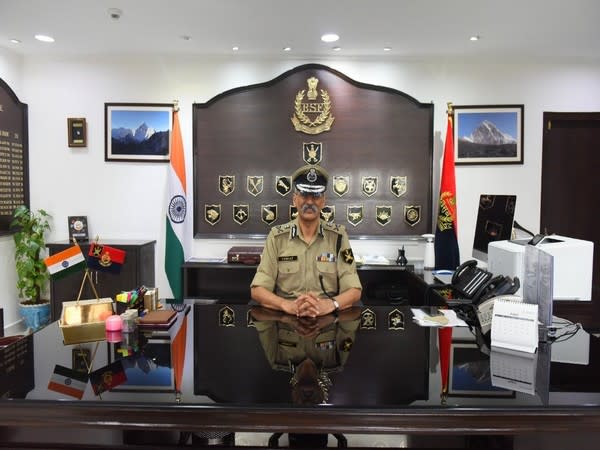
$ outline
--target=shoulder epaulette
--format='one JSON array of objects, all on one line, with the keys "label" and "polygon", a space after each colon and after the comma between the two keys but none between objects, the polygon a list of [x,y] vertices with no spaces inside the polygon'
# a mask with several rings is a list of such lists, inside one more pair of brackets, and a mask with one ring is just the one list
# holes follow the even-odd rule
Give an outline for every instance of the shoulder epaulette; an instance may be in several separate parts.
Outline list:
[{"label": "shoulder epaulette", "polygon": [[336,224],[336,223],[329,222],[327,223],[323,223],[322,226],[323,230],[331,231],[342,235],[345,229],[343,225]]},{"label": "shoulder epaulette", "polygon": [[285,223],[287,224],[277,225],[272,228],[272,232],[274,236],[277,236],[289,232],[292,225],[291,223]]}]

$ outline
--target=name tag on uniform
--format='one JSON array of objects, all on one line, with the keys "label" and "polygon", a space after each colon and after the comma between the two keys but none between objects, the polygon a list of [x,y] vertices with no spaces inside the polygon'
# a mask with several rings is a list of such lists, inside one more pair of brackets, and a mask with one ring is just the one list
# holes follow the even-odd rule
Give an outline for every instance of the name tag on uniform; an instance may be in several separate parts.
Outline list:
[{"label": "name tag on uniform", "polygon": [[331,253],[324,253],[316,257],[316,260],[320,262],[334,262],[336,261],[336,257],[335,254]]},{"label": "name tag on uniform", "polygon": [[279,258],[278,256],[278,261],[296,261],[298,260],[298,256],[280,256]]}]

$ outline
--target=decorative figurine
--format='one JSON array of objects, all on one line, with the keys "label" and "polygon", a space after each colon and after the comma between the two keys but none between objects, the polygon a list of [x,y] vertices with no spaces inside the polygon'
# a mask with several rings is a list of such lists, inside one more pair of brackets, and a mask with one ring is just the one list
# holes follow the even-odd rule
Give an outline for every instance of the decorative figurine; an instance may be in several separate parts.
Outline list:
[{"label": "decorative figurine", "polygon": [[405,250],[403,245],[401,249],[398,249],[398,256],[396,262],[398,265],[403,267],[407,265],[407,259],[405,255]]}]

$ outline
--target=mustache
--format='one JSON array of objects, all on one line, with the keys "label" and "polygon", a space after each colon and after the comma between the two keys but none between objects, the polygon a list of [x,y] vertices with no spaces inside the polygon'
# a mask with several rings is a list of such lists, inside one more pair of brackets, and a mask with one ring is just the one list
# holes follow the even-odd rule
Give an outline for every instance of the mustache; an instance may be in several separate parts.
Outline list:
[{"label": "mustache", "polygon": [[310,210],[316,213],[318,212],[317,209],[318,208],[314,205],[308,204],[304,205],[301,207],[302,212],[306,212]]}]

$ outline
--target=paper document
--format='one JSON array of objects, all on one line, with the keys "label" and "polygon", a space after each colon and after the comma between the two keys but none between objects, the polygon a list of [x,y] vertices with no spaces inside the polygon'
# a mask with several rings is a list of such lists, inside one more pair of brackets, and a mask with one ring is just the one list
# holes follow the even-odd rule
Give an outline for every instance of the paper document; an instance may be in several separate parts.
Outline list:
[{"label": "paper document", "polygon": [[420,326],[429,327],[467,327],[468,325],[461,319],[457,318],[455,311],[448,309],[444,309],[438,310],[438,313],[434,314],[429,314],[422,309],[414,308],[410,308],[413,315],[413,321]]}]

